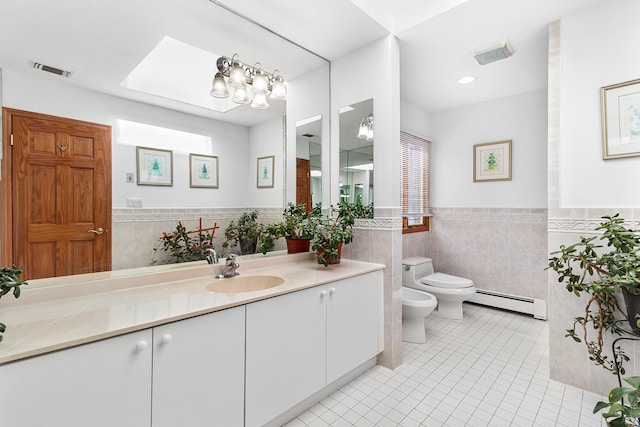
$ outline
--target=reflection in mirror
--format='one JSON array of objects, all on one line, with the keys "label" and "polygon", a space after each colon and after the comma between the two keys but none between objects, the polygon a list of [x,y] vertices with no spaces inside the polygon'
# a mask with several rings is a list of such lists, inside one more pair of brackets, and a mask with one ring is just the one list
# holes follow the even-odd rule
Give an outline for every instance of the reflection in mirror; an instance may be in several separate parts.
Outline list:
[{"label": "reflection in mirror", "polygon": [[322,203],[322,187],[321,183],[322,179],[321,162],[321,136],[322,120],[321,115],[318,115],[296,122],[296,203],[304,203],[309,212],[314,205]]},{"label": "reflection in mirror", "polygon": [[[112,224],[101,225],[112,238],[112,269],[127,269],[127,274],[134,274],[133,268],[164,262],[155,251],[162,233],[174,230],[179,220],[190,230],[198,230],[200,218],[209,228],[216,224],[219,229],[214,244],[220,245],[222,232],[229,221],[248,209],[259,208],[268,222],[270,215],[279,217],[285,201],[287,173],[293,174],[293,160],[286,156],[283,140],[288,133],[282,121],[285,114],[292,116],[291,123],[316,112],[328,114],[328,71],[329,61],[212,2],[197,0],[157,0],[152,8],[131,8],[127,2],[111,2],[96,13],[94,2],[42,2],[39,16],[56,16],[55,20],[42,19],[34,26],[21,25],[33,18],[32,2],[0,2],[0,14],[14,18],[0,28],[0,37],[17,41],[0,46],[0,77],[3,107],[106,125],[112,128],[112,164],[110,176]],[[271,72],[277,68],[286,79],[290,92],[286,101],[269,101],[269,108],[260,111],[241,104],[225,113],[213,107],[216,99],[210,95],[217,57],[237,54],[248,63],[260,62],[263,68]],[[173,151],[173,186],[137,185],[136,145]],[[189,153],[218,157],[218,188],[197,188],[190,185]],[[144,83],[134,70],[143,71],[145,61],[164,58],[169,50],[169,64],[148,63],[155,78],[168,83],[172,93],[153,93],[146,85],[133,91],[131,83]],[[274,188],[256,188],[256,158],[274,155]],[[32,67],[34,59],[61,69],[74,71],[72,79]],[[163,136],[141,137],[132,124],[149,129],[166,129]],[[212,58],[208,65],[195,67],[187,64],[192,56]],[[175,132],[197,136],[198,144],[188,145]],[[327,97],[307,96],[309,88],[326,93]],[[188,100],[177,91],[195,87]],[[197,76],[177,74],[178,70],[197,72]],[[311,144],[309,160],[313,161],[315,150]],[[2,232],[11,237],[11,229]]]},{"label": "reflection in mirror", "polygon": [[373,99],[364,101],[340,108],[340,125],[340,176],[339,201],[366,205],[373,204],[373,140],[374,136],[373,121]]}]

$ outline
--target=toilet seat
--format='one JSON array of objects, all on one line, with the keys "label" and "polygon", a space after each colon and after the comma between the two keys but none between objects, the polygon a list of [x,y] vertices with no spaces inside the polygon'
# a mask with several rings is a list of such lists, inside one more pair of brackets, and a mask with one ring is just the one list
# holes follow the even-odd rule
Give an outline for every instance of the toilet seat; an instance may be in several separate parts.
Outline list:
[{"label": "toilet seat", "polygon": [[473,286],[473,282],[468,279],[443,273],[437,272],[421,278],[420,281],[421,283],[432,286],[437,288],[448,289],[456,289],[469,288]]},{"label": "toilet seat", "polygon": [[435,307],[437,304],[437,300],[435,296],[429,293],[415,289],[404,287],[402,287],[402,301],[403,305],[407,306],[416,307],[428,307],[430,306]]}]

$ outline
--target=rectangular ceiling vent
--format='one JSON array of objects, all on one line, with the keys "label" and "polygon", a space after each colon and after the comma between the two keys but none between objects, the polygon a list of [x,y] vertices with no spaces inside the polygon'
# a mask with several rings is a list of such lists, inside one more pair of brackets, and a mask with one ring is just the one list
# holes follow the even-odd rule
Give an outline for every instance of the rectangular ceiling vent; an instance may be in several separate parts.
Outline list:
[{"label": "rectangular ceiling vent", "polygon": [[36,69],[54,74],[65,77],[69,78],[73,75],[73,71],[68,71],[53,67],[39,63],[35,62],[33,64],[33,68]]},{"label": "rectangular ceiling vent", "polygon": [[513,55],[514,51],[508,42],[504,41],[496,44],[488,45],[477,49],[472,52],[474,58],[480,65],[484,65],[507,58]]},{"label": "rectangular ceiling vent", "polygon": [[302,134],[301,136],[309,138],[312,138],[316,136],[317,135],[315,135],[308,133],[304,133],[306,134]]}]

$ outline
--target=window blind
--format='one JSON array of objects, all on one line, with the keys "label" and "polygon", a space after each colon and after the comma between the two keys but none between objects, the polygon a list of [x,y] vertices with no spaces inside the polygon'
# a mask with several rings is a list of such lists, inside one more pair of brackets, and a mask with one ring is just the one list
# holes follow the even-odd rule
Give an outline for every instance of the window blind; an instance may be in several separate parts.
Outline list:
[{"label": "window blind", "polygon": [[403,216],[408,217],[410,226],[412,222],[418,223],[422,221],[422,217],[429,214],[429,184],[430,152],[431,142],[427,140],[402,131],[400,140],[401,144],[402,176],[402,212]]}]

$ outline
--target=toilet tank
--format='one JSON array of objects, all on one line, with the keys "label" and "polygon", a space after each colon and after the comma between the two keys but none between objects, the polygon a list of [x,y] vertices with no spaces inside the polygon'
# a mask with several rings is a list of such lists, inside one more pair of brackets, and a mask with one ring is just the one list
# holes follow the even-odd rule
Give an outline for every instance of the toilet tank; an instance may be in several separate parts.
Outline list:
[{"label": "toilet tank", "polygon": [[424,257],[410,257],[412,258],[403,259],[402,263],[403,265],[403,283],[405,283],[405,278],[411,282],[419,281],[420,278],[434,273],[432,259]]}]

